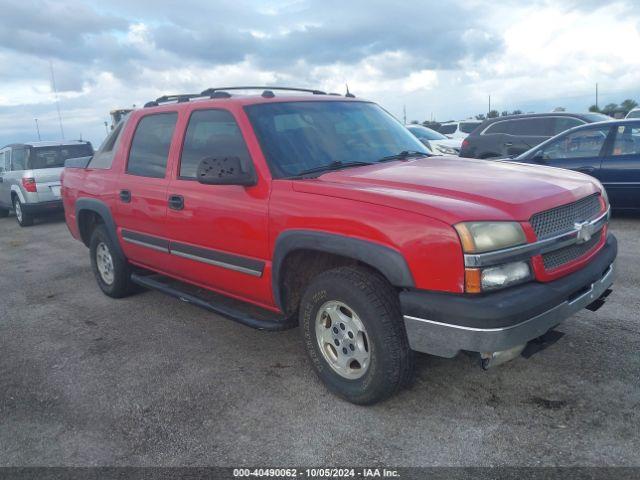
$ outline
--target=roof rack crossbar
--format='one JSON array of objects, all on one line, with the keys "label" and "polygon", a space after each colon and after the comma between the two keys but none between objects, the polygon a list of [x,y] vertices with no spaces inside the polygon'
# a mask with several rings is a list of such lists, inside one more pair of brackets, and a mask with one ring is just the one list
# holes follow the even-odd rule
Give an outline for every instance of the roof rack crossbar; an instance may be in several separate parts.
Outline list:
[{"label": "roof rack crossbar", "polygon": [[175,101],[179,103],[185,102],[191,100],[189,99],[200,97],[204,95],[193,93],[195,94],[187,94],[165,95],[160,97],[155,100],[156,103],[163,103]]},{"label": "roof rack crossbar", "polygon": [[315,95],[326,95],[326,92],[319,90],[313,89],[309,89],[290,87],[266,86],[238,86],[236,87],[221,87],[209,88],[201,92],[200,96],[206,96],[211,95],[217,91],[238,90],[263,90],[271,91],[275,90],[284,91],[291,91],[311,93]]}]

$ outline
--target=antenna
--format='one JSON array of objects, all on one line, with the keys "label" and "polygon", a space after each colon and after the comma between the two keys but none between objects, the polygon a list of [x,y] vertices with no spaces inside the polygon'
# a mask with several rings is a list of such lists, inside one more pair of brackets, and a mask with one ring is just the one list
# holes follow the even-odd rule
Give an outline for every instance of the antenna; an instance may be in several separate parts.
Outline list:
[{"label": "antenna", "polygon": [[49,61],[50,65],[52,88],[54,92],[54,96],[58,115],[59,123],[62,138],[64,141],[64,133],[61,113],[58,94],[57,91],[52,61]]},{"label": "antenna", "polygon": [[349,90],[348,84],[345,84],[346,88],[346,92],[345,97],[350,98],[355,98],[355,95],[351,94]]}]

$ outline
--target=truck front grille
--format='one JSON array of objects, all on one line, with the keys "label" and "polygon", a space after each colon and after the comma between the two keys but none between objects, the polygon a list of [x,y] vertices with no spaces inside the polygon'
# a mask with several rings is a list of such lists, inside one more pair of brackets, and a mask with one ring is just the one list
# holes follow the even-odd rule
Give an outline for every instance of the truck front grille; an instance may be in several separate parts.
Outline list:
[{"label": "truck front grille", "polygon": [[593,249],[599,242],[602,236],[602,230],[601,230],[585,243],[571,245],[542,255],[543,263],[546,270],[552,270],[577,259],[585,255]]},{"label": "truck front grille", "polygon": [[530,218],[530,223],[538,238],[541,239],[552,237],[573,230],[575,223],[590,220],[596,217],[601,209],[599,194],[594,194],[577,201],[535,214]]}]

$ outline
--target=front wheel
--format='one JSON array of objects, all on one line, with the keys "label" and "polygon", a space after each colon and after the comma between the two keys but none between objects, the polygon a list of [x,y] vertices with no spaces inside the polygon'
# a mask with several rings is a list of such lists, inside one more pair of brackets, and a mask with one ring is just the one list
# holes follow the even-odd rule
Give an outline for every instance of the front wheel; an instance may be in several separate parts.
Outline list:
[{"label": "front wheel", "polygon": [[17,221],[21,227],[26,227],[34,225],[34,217],[29,213],[25,211],[21,202],[19,198],[16,196],[13,203]]},{"label": "front wheel", "polygon": [[135,291],[135,285],[130,281],[131,272],[127,261],[117,254],[113,244],[104,225],[98,225],[93,232],[90,242],[90,255],[93,272],[99,286],[104,293],[109,296],[115,298],[121,298],[129,295]]},{"label": "front wheel", "polygon": [[300,323],[304,344],[316,373],[331,391],[353,403],[365,405],[376,403],[387,398],[409,383],[413,373],[413,359],[402,320],[397,293],[382,276],[373,271],[359,267],[341,267],[319,274],[307,288],[300,305]]}]

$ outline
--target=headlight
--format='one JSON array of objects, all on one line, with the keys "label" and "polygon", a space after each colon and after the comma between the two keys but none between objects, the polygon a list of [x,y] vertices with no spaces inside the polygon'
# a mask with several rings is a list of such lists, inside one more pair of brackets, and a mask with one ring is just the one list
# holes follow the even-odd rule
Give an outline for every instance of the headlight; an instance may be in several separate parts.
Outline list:
[{"label": "headlight", "polygon": [[484,268],[481,273],[481,286],[483,291],[502,288],[528,280],[531,276],[528,262],[520,261],[494,267]]},{"label": "headlight", "polygon": [[523,230],[520,224],[516,222],[466,222],[455,225],[455,227],[461,240],[464,253],[481,253],[519,245],[526,243],[526,238]]},{"label": "headlight", "polygon": [[458,153],[455,149],[442,145],[438,145],[436,144],[434,149],[443,154],[450,155],[457,155]]}]

